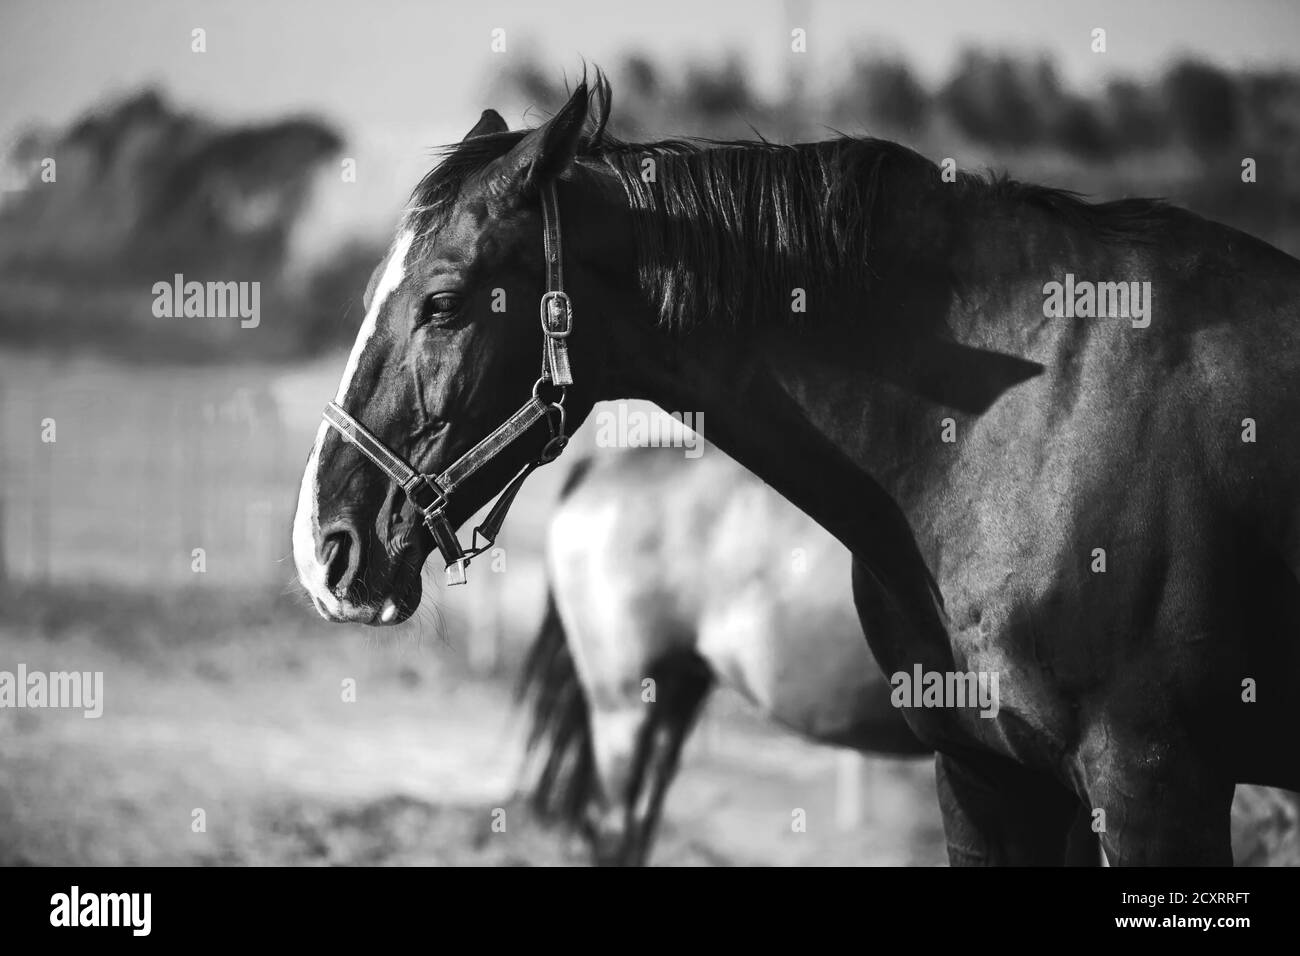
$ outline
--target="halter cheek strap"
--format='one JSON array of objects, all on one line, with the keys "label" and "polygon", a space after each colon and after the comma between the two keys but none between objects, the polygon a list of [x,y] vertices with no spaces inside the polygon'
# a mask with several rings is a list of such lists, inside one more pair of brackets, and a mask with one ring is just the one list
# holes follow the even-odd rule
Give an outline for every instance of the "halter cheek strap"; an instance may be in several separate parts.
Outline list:
[{"label": "halter cheek strap", "polygon": [[[447,585],[465,584],[470,560],[493,546],[508,511],[526,478],[537,468],[557,458],[567,443],[564,403],[569,385],[573,382],[567,345],[573,326],[573,306],[564,290],[559,212],[553,183],[542,190],[541,201],[547,288],[540,301],[540,320],[544,336],[542,370],[529,399],[513,415],[436,476],[420,473],[336,403],[330,401],[323,413],[324,420],[401,488],[409,500],[419,509],[445,564]],[[446,513],[451,498],[473,474],[545,419],[551,434],[540,455],[522,468],[500,494],[482,523],[474,529],[470,549],[463,549]],[[551,402],[541,398],[542,387],[558,388],[558,397]]]}]

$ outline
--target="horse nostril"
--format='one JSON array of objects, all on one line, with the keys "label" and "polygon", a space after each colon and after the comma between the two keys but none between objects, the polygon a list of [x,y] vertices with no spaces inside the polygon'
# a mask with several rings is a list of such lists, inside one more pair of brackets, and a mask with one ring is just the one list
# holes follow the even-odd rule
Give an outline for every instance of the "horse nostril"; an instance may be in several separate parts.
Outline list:
[{"label": "horse nostril", "polygon": [[345,528],[332,531],[324,535],[318,547],[318,557],[322,566],[326,569],[325,583],[328,589],[335,591],[342,585],[350,584],[349,573],[354,567],[353,554],[356,548],[355,534],[349,529]]}]

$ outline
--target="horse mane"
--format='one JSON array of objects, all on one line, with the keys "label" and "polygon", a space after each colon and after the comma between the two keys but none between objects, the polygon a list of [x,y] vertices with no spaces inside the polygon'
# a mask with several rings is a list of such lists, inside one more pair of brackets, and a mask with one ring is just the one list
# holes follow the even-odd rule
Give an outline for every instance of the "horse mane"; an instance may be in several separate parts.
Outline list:
[{"label": "horse mane", "polygon": [[[707,322],[791,321],[791,291],[800,287],[814,303],[822,293],[867,293],[881,251],[890,249],[889,236],[878,235],[878,224],[903,214],[904,191],[889,188],[901,181],[922,184],[940,199],[953,199],[954,216],[965,199],[1032,206],[1100,240],[1152,241],[1167,206],[1160,200],[1135,198],[1095,204],[1073,191],[1019,182],[999,174],[959,172],[955,183],[943,183],[937,165],[909,148],[887,140],[842,135],[819,142],[784,145],[761,140],[670,139],[640,143],[619,141],[606,132],[612,94],[608,80],[599,72],[589,92],[589,130],[579,147],[578,164],[613,174],[625,192],[632,212],[639,282],[657,308],[661,326],[682,331]],[[472,137],[439,149],[442,159],[414,188],[403,221],[422,241],[436,232],[469,179],[518,144],[528,129]]]}]

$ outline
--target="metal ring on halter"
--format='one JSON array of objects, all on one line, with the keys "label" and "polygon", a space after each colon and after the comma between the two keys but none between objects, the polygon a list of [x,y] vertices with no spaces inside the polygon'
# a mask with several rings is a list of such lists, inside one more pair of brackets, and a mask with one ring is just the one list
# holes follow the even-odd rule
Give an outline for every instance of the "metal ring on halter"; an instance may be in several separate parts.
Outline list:
[{"label": "metal ring on halter", "polygon": [[[495,542],[495,537],[489,537],[483,532],[481,527],[475,527],[471,533],[471,539],[470,548],[465,552],[468,559],[479,556],[490,548],[494,546]],[[480,545],[478,541],[480,537],[483,538],[484,543]]]},{"label": "metal ring on halter", "polygon": [[547,403],[553,405],[563,405],[567,397],[567,386],[554,385],[544,374],[535,381],[532,391],[532,397],[539,401],[543,401],[539,393],[542,386],[547,385],[559,389],[560,393],[559,400]]}]

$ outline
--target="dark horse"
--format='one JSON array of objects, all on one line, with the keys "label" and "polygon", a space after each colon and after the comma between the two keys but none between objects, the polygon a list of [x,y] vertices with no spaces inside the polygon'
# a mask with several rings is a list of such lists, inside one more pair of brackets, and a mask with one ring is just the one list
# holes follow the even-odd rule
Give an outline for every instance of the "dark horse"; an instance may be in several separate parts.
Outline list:
[{"label": "dark horse", "polygon": [[[1263,242],[1178,209],[1139,199],[1092,205],[1062,191],[962,174],[953,183],[929,160],[890,142],[848,138],[809,144],[612,141],[604,132],[609,89],[581,83],[562,109],[538,130],[510,132],[491,110],[418,186],[394,245],[368,293],[368,311],[336,403],[409,462],[437,473],[507,419],[537,379],[537,352],[560,325],[541,328],[534,308],[549,281],[540,207],[558,195],[572,322],[568,427],[602,398],[635,397],[704,414],[709,438],[833,533],[854,553],[854,593],[861,623],[883,672],[915,674],[923,686],[904,713],[915,735],[938,752],[938,789],[953,863],[1058,863],[1074,813],[1090,812],[1112,864],[1228,864],[1234,780],[1300,789],[1300,749],[1285,744],[1300,722],[1300,433],[1300,263]],[[304,476],[293,541],[300,578],[327,618],[389,624],[410,614],[420,599],[418,570],[434,545],[417,507],[342,434],[323,425]],[[523,465],[553,448],[554,427],[532,429],[462,481],[438,517],[462,524]],[[1000,708],[988,719],[953,695],[964,675],[1000,676]]]}]

